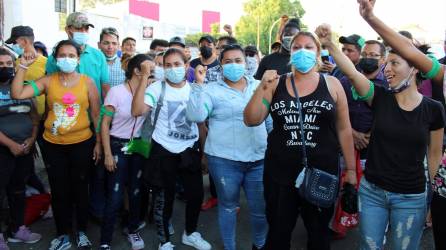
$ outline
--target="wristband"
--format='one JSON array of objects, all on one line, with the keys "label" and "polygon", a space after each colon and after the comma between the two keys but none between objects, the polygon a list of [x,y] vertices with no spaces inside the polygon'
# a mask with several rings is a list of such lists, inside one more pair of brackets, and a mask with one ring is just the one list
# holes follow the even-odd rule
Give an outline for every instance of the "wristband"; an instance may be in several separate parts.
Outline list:
[{"label": "wristband", "polygon": [[270,103],[268,102],[269,101],[264,98],[262,98],[262,102],[268,111],[270,108]]},{"label": "wristband", "polygon": [[30,68],[22,64],[19,64],[19,67],[26,70]]},{"label": "wristband", "polygon": [[40,91],[35,81],[33,80],[29,81],[26,81],[22,84],[27,85],[31,85],[32,89],[33,87],[34,93],[34,97],[36,97],[40,95]]},{"label": "wristband", "polygon": [[373,82],[369,80],[369,89],[365,96],[361,96],[359,95],[353,85],[351,88],[352,94],[353,99],[355,100],[366,101],[370,99],[373,96],[374,92],[374,84]]},{"label": "wristband", "polygon": [[421,73],[422,78],[431,79],[435,78],[435,77],[439,72],[441,67],[439,62],[438,61],[433,55],[430,54],[426,56],[428,56],[432,62],[432,67],[430,71],[426,73],[427,74]]}]

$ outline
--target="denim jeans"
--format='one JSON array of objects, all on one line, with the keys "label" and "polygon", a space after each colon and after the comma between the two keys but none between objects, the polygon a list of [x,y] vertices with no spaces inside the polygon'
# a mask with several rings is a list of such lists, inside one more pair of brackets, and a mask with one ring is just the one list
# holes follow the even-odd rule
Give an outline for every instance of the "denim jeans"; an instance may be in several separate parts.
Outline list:
[{"label": "denim jeans", "polygon": [[240,189],[244,189],[247,199],[250,212],[250,216],[252,237],[253,244],[258,248],[264,247],[268,228],[265,213],[265,204],[263,192],[263,168],[264,170],[263,160],[254,162],[240,162],[207,155],[208,159],[208,165],[210,173],[214,179],[218,198],[218,215],[220,231],[225,250],[236,250],[235,238],[237,215],[237,207],[239,207]]},{"label": "denim jeans", "polygon": [[105,178],[107,186],[106,189],[106,201],[102,225],[101,232],[101,244],[110,244],[112,239],[115,224],[118,213],[122,206],[125,187],[127,186],[128,197],[129,201],[129,213],[128,224],[129,232],[132,233],[137,229],[140,218],[141,185],[142,169],[144,158],[137,154],[127,155],[122,152],[121,149],[124,145],[124,143],[112,138],[111,139],[111,147],[112,153],[115,158],[117,168],[112,172],[106,171]]},{"label": "denim jeans", "polygon": [[390,249],[397,249],[406,250],[419,249],[419,246],[425,221],[427,209],[426,196],[426,192],[418,194],[403,194],[390,192],[386,191],[362,178],[359,190],[359,198],[358,202],[360,218],[361,245],[360,249],[383,249],[383,241],[387,224],[389,224],[391,236],[390,243]]}]

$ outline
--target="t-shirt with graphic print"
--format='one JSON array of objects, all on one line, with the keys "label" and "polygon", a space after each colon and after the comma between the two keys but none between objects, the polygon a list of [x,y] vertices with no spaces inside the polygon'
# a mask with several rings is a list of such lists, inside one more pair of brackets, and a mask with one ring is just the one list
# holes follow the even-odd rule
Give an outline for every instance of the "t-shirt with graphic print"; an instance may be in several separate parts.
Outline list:
[{"label": "t-shirt with graphic print", "polygon": [[206,84],[210,82],[215,82],[222,77],[222,69],[218,60],[216,60],[210,64],[209,65],[205,65],[202,63],[200,58],[196,58],[190,62],[190,66],[188,69],[186,77],[188,82],[194,82],[195,78],[195,68],[199,65],[206,66],[207,68],[206,74],[204,82]]},{"label": "t-shirt with graphic print", "polygon": [[[198,139],[198,129],[197,124],[190,121],[186,118],[186,109],[191,89],[190,84],[188,82],[181,88],[175,88],[166,83],[166,87],[164,99],[152,137],[153,140],[160,144],[166,149],[172,153],[181,153],[186,149],[193,146]],[[146,90],[144,102],[152,108],[151,117],[153,122],[157,102],[161,94],[162,86],[161,81],[157,81],[149,86]]]},{"label": "t-shirt with graphic print", "polygon": [[11,98],[10,93],[10,85],[0,84],[0,131],[15,142],[20,144],[24,142],[27,138],[31,137],[32,133],[32,129],[33,125],[29,114],[31,110],[32,104],[31,100],[15,100]]}]

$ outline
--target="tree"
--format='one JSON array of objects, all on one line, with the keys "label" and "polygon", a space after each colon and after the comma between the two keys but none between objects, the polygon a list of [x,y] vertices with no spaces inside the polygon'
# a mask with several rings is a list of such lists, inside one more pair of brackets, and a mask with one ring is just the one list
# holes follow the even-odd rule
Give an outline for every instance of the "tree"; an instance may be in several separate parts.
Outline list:
[{"label": "tree", "polygon": [[[257,37],[258,23],[260,30],[260,49],[264,55],[268,53],[269,33],[271,25],[277,20],[284,15],[291,17],[297,17],[301,18],[305,12],[299,0],[249,0],[244,5],[245,15],[241,17],[235,28],[235,35],[239,42],[245,45],[255,45],[257,42]],[[274,42],[280,24],[277,24],[272,34],[272,41]]]},{"label": "tree", "polygon": [[187,34],[185,38],[185,41],[187,45],[199,46],[198,45],[198,40],[204,35],[209,34],[215,38],[216,39],[223,35],[219,33],[220,28],[220,24],[218,23],[214,23],[212,24],[211,25],[211,33],[205,33],[201,32],[193,34]]}]

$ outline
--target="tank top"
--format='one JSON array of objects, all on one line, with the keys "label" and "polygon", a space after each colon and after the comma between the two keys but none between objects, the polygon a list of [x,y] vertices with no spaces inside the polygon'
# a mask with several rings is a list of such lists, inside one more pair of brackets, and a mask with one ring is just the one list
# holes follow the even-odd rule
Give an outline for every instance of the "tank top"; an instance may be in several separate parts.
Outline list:
[{"label": "tank top", "polygon": [[90,128],[90,123],[88,111],[89,107],[88,88],[86,83],[87,77],[86,75],[81,75],[80,78],[79,83],[71,87],[64,87],[60,82],[58,73],[56,73],[51,76],[49,86],[47,90],[47,105],[49,109],[47,118],[45,122],[45,128],[43,136],[45,140],[55,144],[75,144],[87,140],[92,136],[92,132]]},{"label": "tank top", "polygon": [[[282,75],[280,78],[270,106],[270,111],[273,121],[273,130],[268,136],[268,141],[265,159],[265,174],[268,174],[275,181],[283,185],[293,185],[298,175],[302,169],[302,146],[299,123],[299,113],[296,98],[290,95],[286,86],[286,79],[288,75]],[[305,136],[307,156],[309,165],[336,175],[338,174],[339,154],[339,146],[336,128],[336,106],[334,101],[329,92],[325,78],[321,74],[320,76],[317,88],[311,94],[299,98],[302,105],[303,124]]]}]

